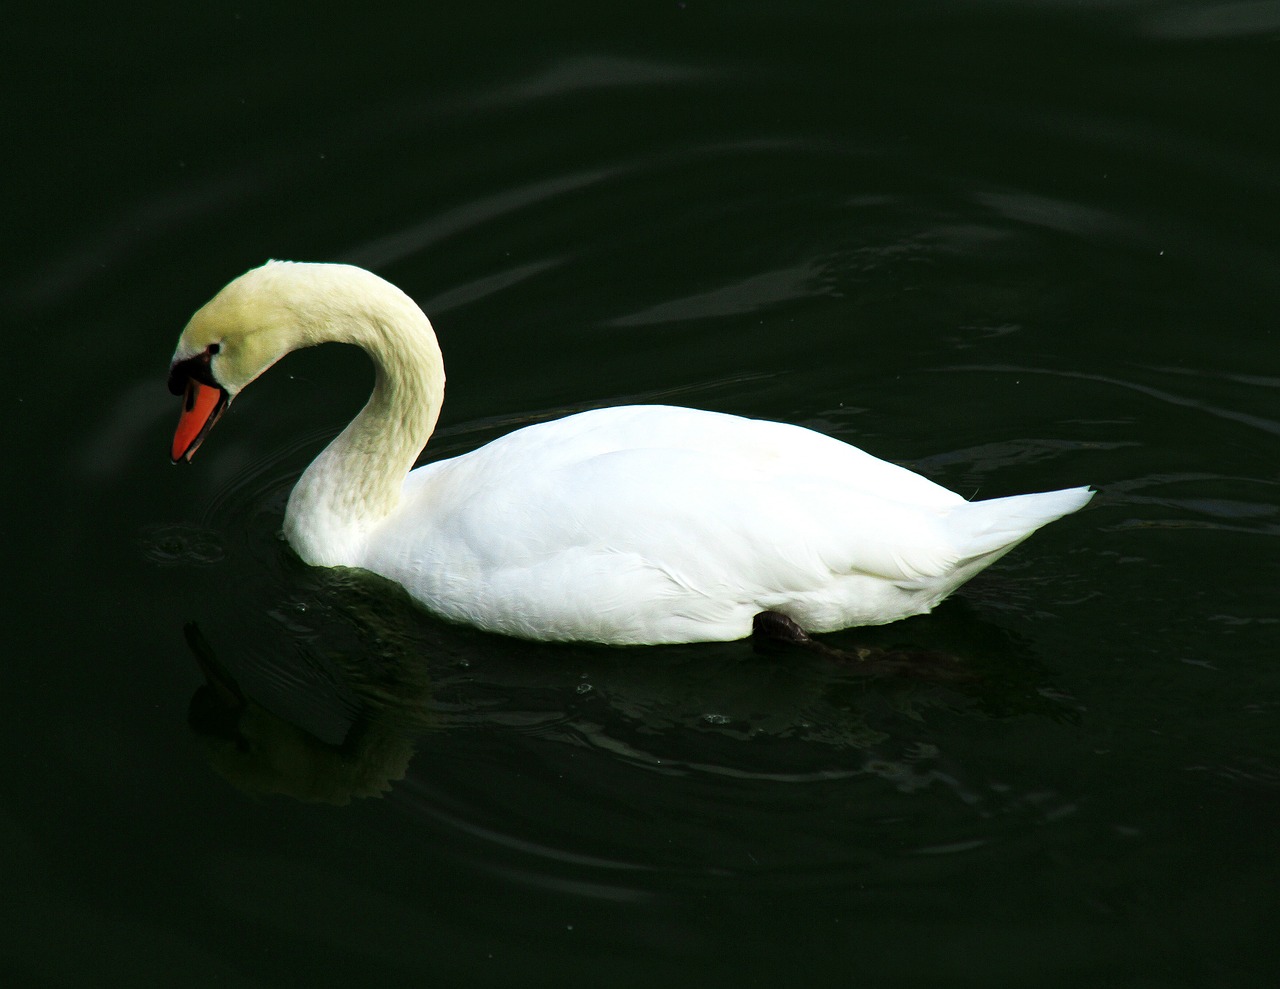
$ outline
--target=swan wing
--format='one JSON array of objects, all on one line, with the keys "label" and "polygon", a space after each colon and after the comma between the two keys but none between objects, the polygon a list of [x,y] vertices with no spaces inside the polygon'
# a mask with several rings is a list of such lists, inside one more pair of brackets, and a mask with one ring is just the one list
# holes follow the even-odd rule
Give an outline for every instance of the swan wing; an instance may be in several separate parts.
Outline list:
[{"label": "swan wing", "polygon": [[[451,617],[508,632],[554,638],[594,637],[620,642],[620,624],[640,625],[625,634],[654,640],[652,626],[660,621],[732,625],[733,637],[747,633],[751,614],[798,597],[828,594],[833,579],[854,576],[892,584],[924,581],[944,575],[961,555],[945,524],[948,510],[965,503],[957,494],[836,440],[795,426],[666,407],[625,407],[575,416],[516,431],[466,456],[418,469],[409,477],[404,503],[371,542],[368,568],[400,580],[422,601]],[[610,634],[583,636],[583,627],[604,625]]]}]

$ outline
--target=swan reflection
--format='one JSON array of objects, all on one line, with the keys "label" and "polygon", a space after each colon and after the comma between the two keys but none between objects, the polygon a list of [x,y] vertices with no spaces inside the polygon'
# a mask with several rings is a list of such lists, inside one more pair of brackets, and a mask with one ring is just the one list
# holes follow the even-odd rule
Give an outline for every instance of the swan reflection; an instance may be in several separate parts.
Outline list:
[{"label": "swan reflection", "polygon": [[235,786],[249,793],[282,794],[306,801],[343,805],[356,798],[382,795],[403,778],[414,752],[416,735],[429,725],[427,683],[404,678],[392,684],[348,679],[346,683],[294,684],[295,689],[282,696],[276,691],[274,710],[256,699],[218,658],[194,623],[183,630],[205,680],[190,700],[187,724],[202,741],[212,769]]},{"label": "swan reflection", "polygon": [[[385,615],[363,642],[347,642],[332,609],[309,608],[307,623],[290,623],[288,644],[238,657],[235,671],[219,658],[194,624],[186,627],[187,640],[204,680],[190,701],[188,720],[215,772],[243,791],[341,805],[358,798],[384,795],[405,777],[420,740],[430,732],[484,729],[586,748],[658,774],[709,774],[790,782],[872,774],[898,785],[928,747],[928,722],[939,713],[986,719],[1032,714],[1063,722],[1079,719],[1079,705],[1055,688],[1018,639],[957,601],[911,627],[919,644],[898,647],[889,630],[825,638],[822,643],[759,642],[648,650],[642,663],[632,651],[519,643],[446,627],[423,630],[422,615],[411,608],[403,616],[413,638]],[[352,602],[351,629],[373,621],[365,600],[379,589],[356,582],[332,597],[339,611]],[[938,642],[963,643],[962,655],[940,651]]]}]

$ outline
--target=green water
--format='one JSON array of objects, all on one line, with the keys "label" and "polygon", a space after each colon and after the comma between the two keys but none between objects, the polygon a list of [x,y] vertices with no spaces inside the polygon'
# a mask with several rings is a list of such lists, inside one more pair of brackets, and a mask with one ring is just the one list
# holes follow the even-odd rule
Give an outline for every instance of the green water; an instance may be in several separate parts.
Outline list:
[{"label": "green water", "polygon": [[[9,24],[3,393],[8,553],[2,973],[7,986],[1261,986],[1274,979],[1280,758],[1276,533],[1280,533],[1278,295],[1280,3],[687,3],[424,6],[387,18],[313,4],[124,14],[95,7],[29,13]],[[805,423],[979,497],[1090,483],[1101,491],[1086,511],[1050,526],[927,618],[827,637],[834,645],[908,645],[958,656],[971,682],[863,678],[821,659],[759,655],[743,644],[632,650],[528,645],[439,624],[380,581],[305,569],[275,536],[292,479],[360,406],[372,379],[363,357],[343,347],[296,354],[244,394],[189,468],[167,464],[177,404],[164,388],[168,359],[185,320],[220,284],[268,257],[358,262],[413,294],[437,325],[450,386],[432,459],[464,451],[521,423],[612,402],[663,401]],[[224,669],[249,699],[237,748],[209,698],[197,656]]]}]

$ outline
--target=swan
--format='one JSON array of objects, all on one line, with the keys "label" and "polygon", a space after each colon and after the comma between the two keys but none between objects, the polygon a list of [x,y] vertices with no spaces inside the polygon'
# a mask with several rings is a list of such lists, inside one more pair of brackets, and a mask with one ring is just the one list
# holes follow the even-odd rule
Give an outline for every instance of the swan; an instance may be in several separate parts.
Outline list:
[{"label": "swan", "polygon": [[314,566],[363,568],[399,583],[424,607],[448,620],[522,638],[627,645],[736,640],[751,635],[758,615],[777,619],[789,628],[818,633],[921,615],[1045,524],[1083,507],[1094,493],[1086,486],[972,502],[920,475],[800,426],[653,404],[604,408],[520,428],[464,455],[411,469],[437,423],[446,384],[442,356],[429,320],[408,295],[373,273],[351,265],[273,261],[235,278],[194,314],[179,339],[169,372],[168,389],[184,399],[172,446],[172,461],[189,461],[240,391],[292,350],[328,342],[353,343],[368,352],[376,372],[372,394],[360,413],[307,467],[288,498],[282,534],[303,561]]}]

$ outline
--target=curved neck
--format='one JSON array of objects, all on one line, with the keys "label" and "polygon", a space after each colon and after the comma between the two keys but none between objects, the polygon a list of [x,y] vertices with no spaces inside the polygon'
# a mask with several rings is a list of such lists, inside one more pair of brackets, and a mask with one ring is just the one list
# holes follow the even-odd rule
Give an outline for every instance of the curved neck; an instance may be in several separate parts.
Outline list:
[{"label": "curved neck", "polygon": [[283,528],[287,539],[305,561],[314,565],[359,565],[369,529],[392,513],[400,502],[404,479],[435,427],[443,401],[444,369],[438,343],[427,318],[408,297],[394,289],[396,295],[379,298],[376,310],[366,296],[360,305],[335,318],[331,308],[309,328],[307,343],[342,342],[358,344],[372,358],[376,376],[372,394],[360,413],[307,468],[290,495]]}]

